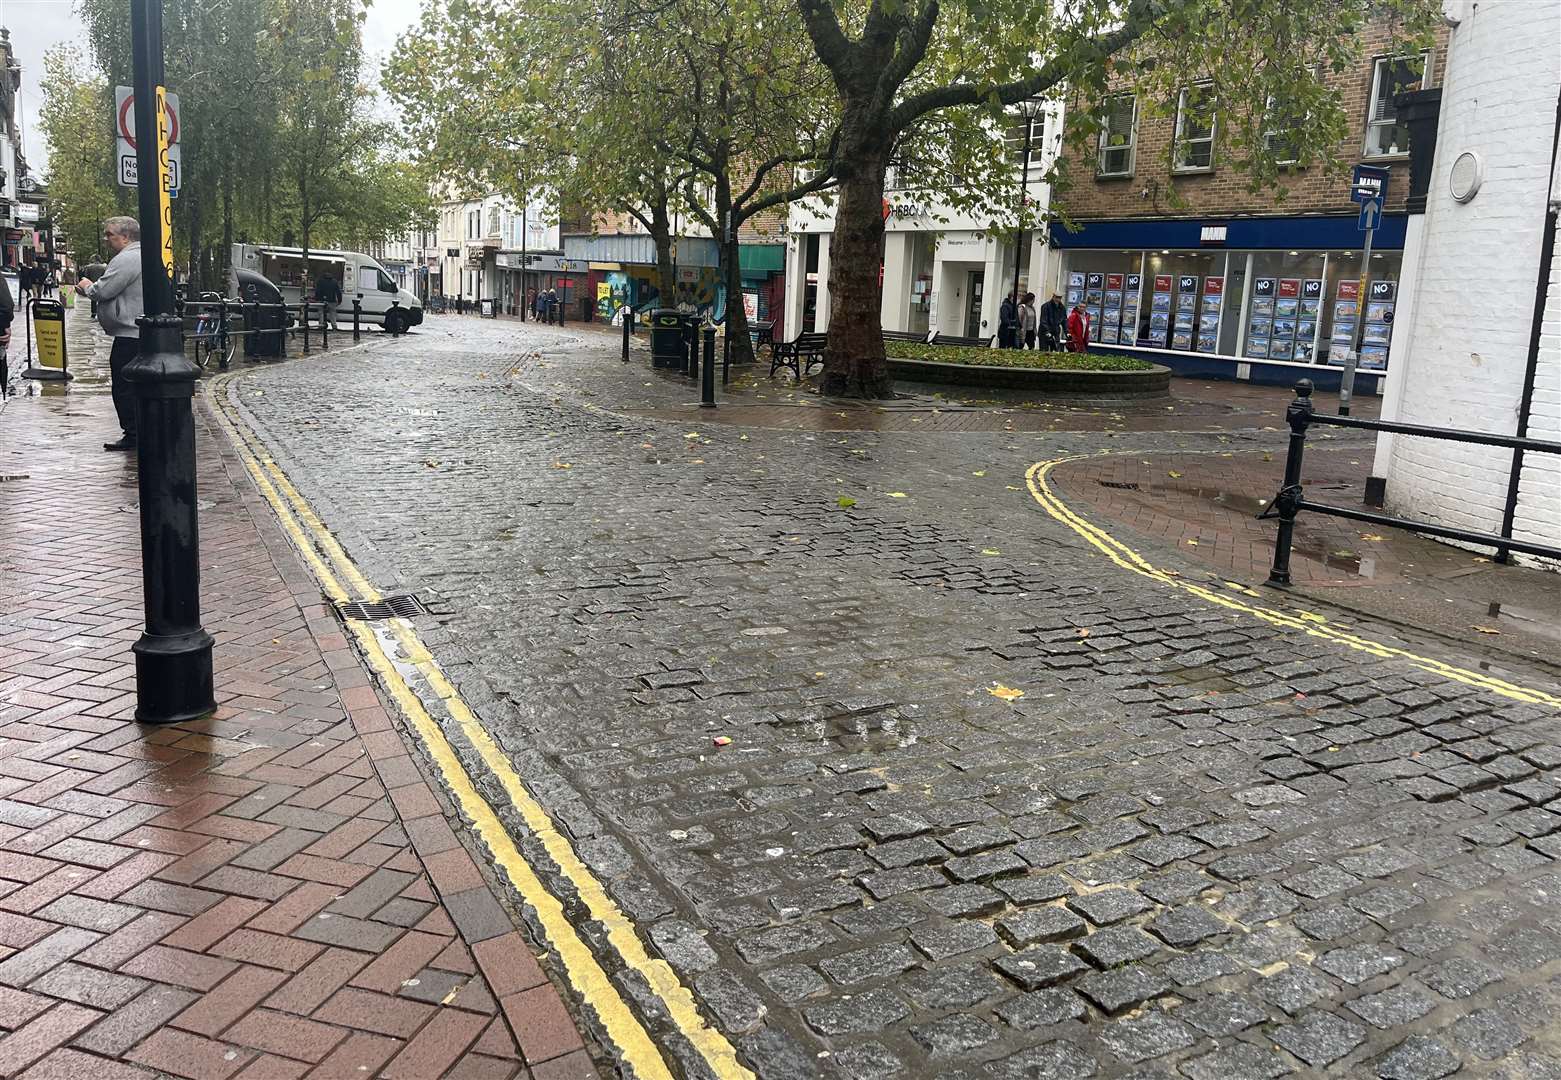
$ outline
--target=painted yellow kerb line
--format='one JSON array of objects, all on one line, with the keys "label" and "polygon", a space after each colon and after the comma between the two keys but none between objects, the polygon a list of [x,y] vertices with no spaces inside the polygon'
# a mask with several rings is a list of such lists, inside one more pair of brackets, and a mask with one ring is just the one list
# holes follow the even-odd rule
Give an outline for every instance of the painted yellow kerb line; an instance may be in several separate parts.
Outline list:
[{"label": "painted yellow kerb line", "polygon": [[[479,792],[441,728],[406,681],[376,635],[362,623],[348,623],[359,646],[424,745],[430,757],[496,863],[525,901],[533,906],[570,983],[601,1020],[608,1035],[636,1076],[651,1080],[671,1079],[671,1075],[652,1038],[630,1009],[565,914],[559,900],[545,887],[491,806]],[[552,822],[408,623],[398,619],[388,624],[407,661],[423,677],[500,784],[515,809],[600,924],[625,965],[640,974],[658,995],[672,1020],[717,1077],[748,1080],[754,1075],[741,1065],[731,1044],[700,1015],[691,994],[668,964],[647,954],[632,924]],[[257,485],[333,600],[346,600],[351,593],[371,602],[381,598],[251,432],[241,429],[224,396],[230,376],[215,381],[211,389],[220,420]]]},{"label": "painted yellow kerb line", "polygon": [[1305,610],[1285,611],[1246,602],[1159,569],[1127,545],[1073,511],[1055,494],[1048,482],[1049,473],[1059,464],[1082,459],[1087,455],[1075,455],[1037,463],[1025,473],[1031,495],[1051,517],[1063,523],[1122,568],[1172,588],[1187,592],[1205,601],[1308,636],[1330,641],[1377,657],[1401,659],[1438,676],[1456,681],[1520,702],[1561,708],[1561,698],[1537,689],[1516,685],[1489,675],[1465,669],[1360,636],[1329,623],[1325,617]]}]

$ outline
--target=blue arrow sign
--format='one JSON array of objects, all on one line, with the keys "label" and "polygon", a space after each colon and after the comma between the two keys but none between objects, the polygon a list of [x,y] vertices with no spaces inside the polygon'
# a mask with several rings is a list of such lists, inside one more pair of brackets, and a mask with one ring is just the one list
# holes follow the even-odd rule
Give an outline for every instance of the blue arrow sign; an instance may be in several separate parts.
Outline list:
[{"label": "blue arrow sign", "polygon": [[1375,229],[1380,221],[1382,203],[1380,199],[1371,199],[1362,202],[1358,220],[1358,230],[1363,231],[1370,231]]}]

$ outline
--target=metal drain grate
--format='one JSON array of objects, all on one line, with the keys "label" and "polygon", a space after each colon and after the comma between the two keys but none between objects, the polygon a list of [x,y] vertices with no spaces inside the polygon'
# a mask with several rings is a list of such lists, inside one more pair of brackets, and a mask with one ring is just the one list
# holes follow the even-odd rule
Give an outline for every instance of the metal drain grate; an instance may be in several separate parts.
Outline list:
[{"label": "metal drain grate", "polygon": [[340,602],[335,605],[337,613],[343,620],[371,621],[395,618],[408,618],[431,613],[414,595],[397,595],[384,598],[378,602]]},{"label": "metal drain grate", "polygon": [[27,480],[31,478],[29,474],[0,474],[0,482],[7,482]]},{"label": "metal drain grate", "polygon": [[1136,482],[1116,482],[1101,480],[1096,481],[1101,486],[1113,489],[1126,490],[1139,490],[1140,488]]}]

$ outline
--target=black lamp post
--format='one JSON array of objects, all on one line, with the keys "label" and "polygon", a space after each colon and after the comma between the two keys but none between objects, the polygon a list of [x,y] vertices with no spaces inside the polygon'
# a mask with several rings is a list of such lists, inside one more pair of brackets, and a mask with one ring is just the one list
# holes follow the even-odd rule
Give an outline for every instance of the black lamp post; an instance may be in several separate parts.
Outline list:
[{"label": "black lamp post", "polygon": [[[1023,251],[1024,229],[1024,217],[1028,199],[1028,184],[1034,122],[1041,109],[1041,102],[1033,98],[1028,98],[1018,104],[1025,121],[1025,139],[1023,148],[1015,259],[1014,284],[1013,288],[1015,304],[1019,303],[1020,270]],[[1018,331],[1021,347],[1023,332],[1022,325]]]},{"label": "black lamp post", "polygon": [[125,369],[137,397],[137,466],[142,546],[145,629],[133,647],[137,676],[137,722],[160,724],[196,719],[215,711],[212,658],[213,638],[201,626],[195,452],[192,395],[199,372],[183,353],[181,320],[174,316],[173,268],[170,196],[167,183],[167,130],[162,125],[164,82],[161,0],[131,0],[131,11],[144,314],[138,319],[141,352]]}]

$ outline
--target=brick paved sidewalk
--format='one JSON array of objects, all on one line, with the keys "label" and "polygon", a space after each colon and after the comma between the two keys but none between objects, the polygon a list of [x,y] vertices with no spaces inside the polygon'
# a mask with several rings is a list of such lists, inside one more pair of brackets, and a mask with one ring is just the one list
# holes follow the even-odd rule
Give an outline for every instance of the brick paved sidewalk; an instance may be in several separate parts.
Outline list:
[{"label": "brick paved sidewalk", "polygon": [[141,606],[134,461],[97,449],[112,427],[109,400],[86,380],[78,391],[11,400],[0,412],[0,896],[0,1077],[121,1077],[168,1075],[193,1078],[392,1077],[572,1078],[597,1075],[572,1018],[456,831],[460,827],[423,775],[318,592],[228,449],[202,422],[199,440],[205,626],[215,634],[219,712],[208,721],[158,729],[132,724],[134,678],[130,646],[140,632]]},{"label": "brick paved sidewalk", "polygon": [[[1303,513],[1298,517],[1290,567],[1298,591],[1363,614],[1477,643],[1480,649],[1540,659],[1556,655],[1555,611],[1561,610],[1561,578],[1536,570],[1496,565],[1487,557],[1400,529],[1383,528],[1323,515]],[[1284,451],[1231,450],[1196,453],[1119,453],[1085,458],[1056,467],[1051,476],[1060,497],[1086,513],[1133,544],[1148,541],[1150,557],[1170,551],[1223,577],[1254,585],[1267,580],[1277,522],[1256,517],[1281,486]],[[1371,510],[1360,501],[1372,459],[1371,444],[1358,441],[1316,442],[1307,447],[1305,477],[1308,496],[1335,505]]]}]

